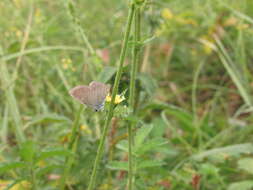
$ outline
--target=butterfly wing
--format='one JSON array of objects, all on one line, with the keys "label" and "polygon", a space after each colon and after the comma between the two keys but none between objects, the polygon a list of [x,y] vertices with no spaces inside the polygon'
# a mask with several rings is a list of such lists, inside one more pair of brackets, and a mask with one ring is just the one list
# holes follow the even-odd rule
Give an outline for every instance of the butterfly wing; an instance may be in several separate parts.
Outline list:
[{"label": "butterfly wing", "polygon": [[91,99],[90,97],[91,92],[90,87],[83,85],[79,85],[81,86],[77,86],[70,90],[69,93],[72,97],[80,102],[80,103],[85,104],[90,107],[92,107],[92,103],[90,99]]},{"label": "butterfly wing", "polygon": [[103,108],[103,105],[106,97],[109,92],[110,88],[110,86],[99,82],[94,81],[90,83],[89,86],[81,85],[83,86],[77,86],[70,90],[69,92],[71,96],[80,102],[80,103],[85,104],[90,107],[97,111]]},{"label": "butterfly wing", "polygon": [[92,94],[92,102],[94,102],[94,106],[99,106],[104,103],[106,97],[110,90],[110,86],[100,82],[98,82],[94,81],[90,83],[89,86],[91,90]]}]

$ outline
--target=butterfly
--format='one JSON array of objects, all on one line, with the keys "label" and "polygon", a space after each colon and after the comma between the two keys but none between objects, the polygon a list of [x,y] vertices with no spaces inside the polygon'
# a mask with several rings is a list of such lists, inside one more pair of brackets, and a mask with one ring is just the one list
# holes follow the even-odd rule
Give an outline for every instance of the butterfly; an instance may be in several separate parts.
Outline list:
[{"label": "butterfly", "polygon": [[88,85],[90,86],[84,85],[76,86],[69,91],[69,93],[73,98],[77,100],[81,103],[86,105],[91,108],[96,112],[102,110],[104,106],[105,99],[108,94],[110,90],[110,86],[100,82],[93,81]]}]

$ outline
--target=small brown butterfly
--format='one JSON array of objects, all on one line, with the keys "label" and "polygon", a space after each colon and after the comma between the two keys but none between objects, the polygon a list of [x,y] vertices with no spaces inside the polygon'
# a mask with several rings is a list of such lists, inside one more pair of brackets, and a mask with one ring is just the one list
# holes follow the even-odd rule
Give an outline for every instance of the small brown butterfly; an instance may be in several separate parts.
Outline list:
[{"label": "small brown butterfly", "polygon": [[105,99],[108,94],[110,90],[110,86],[100,82],[93,81],[88,85],[90,86],[83,85],[77,86],[72,89],[69,91],[70,95],[81,103],[84,104],[93,109],[97,112],[98,111],[102,110],[104,106]]}]

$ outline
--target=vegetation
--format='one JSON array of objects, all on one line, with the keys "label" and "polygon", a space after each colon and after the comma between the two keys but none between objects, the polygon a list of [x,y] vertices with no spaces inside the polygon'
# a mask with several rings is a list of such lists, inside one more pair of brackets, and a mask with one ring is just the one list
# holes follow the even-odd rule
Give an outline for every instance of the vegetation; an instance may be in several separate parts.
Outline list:
[{"label": "vegetation", "polygon": [[[0,159],[0,190],[84,190],[171,190],[249,190],[253,188],[253,118],[252,114],[253,108],[252,92],[253,82],[252,72],[253,24],[253,0],[247,0],[131,0],[127,1],[109,0],[63,0],[59,1],[41,0],[1,0],[0,5],[0,131],[1,144]],[[87,85],[92,81],[99,81],[111,85],[111,95],[107,96],[104,111],[96,112],[72,99],[68,91],[76,85]]]}]

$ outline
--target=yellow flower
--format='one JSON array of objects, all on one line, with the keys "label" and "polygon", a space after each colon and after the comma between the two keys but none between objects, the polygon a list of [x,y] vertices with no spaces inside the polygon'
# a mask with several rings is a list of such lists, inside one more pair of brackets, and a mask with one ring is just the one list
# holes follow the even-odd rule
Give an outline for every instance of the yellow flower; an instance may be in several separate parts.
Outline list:
[{"label": "yellow flower", "polygon": [[80,130],[86,132],[84,133],[91,134],[92,133],[88,126],[86,125],[81,125],[80,128]]},{"label": "yellow flower", "polygon": [[19,30],[16,31],[16,36],[19,38],[24,34]]},{"label": "yellow flower", "polygon": [[217,49],[215,45],[214,41],[207,36],[203,36],[199,38],[199,42],[202,43],[204,52],[208,55],[209,55],[214,51],[212,50],[216,50]]},{"label": "yellow flower", "polygon": [[176,20],[178,23],[186,25],[189,24],[190,25],[197,26],[198,25],[196,21],[192,19],[188,18],[190,19],[179,17],[177,17]]},{"label": "yellow flower", "polygon": [[[67,69],[70,68],[69,65],[72,64],[72,60],[69,58],[62,58],[61,61],[63,65],[63,69]],[[72,70],[73,70],[73,69],[72,68]]]},{"label": "yellow flower", "polygon": [[39,167],[41,167],[41,168],[46,166],[46,164],[44,160],[42,160],[38,162]]},{"label": "yellow flower", "polygon": [[62,57],[61,62],[67,64],[71,64],[72,62],[73,61],[69,58],[63,58]]},{"label": "yellow flower", "polygon": [[225,20],[224,25],[225,26],[233,26],[237,25],[238,21],[239,22],[237,18],[232,16],[230,17],[229,18]]},{"label": "yellow flower", "polygon": [[[10,190],[29,190],[30,188],[30,183],[27,181],[22,181],[18,183],[11,187]],[[2,190],[7,189],[5,188],[9,185],[14,181],[10,181],[0,180],[0,190]]]},{"label": "yellow flower", "polygon": [[5,37],[9,37],[10,35],[10,33],[8,32],[6,32],[4,33]]},{"label": "yellow flower", "polygon": [[[122,95],[116,95],[114,103],[117,104],[118,104],[125,100],[125,97]],[[107,95],[106,100],[106,102],[111,102],[112,98],[111,95]]]},{"label": "yellow flower", "polygon": [[37,8],[35,11],[35,22],[36,24],[40,24],[43,20],[43,16],[41,10]]},{"label": "yellow flower", "polygon": [[249,28],[249,24],[238,24],[236,28],[239,30],[244,30]]},{"label": "yellow flower", "polygon": [[173,18],[174,16],[170,9],[166,8],[167,9],[163,9],[161,14],[164,19],[168,19],[168,20]]},{"label": "yellow flower", "polygon": [[23,2],[21,1],[23,0],[14,0],[14,3],[16,7],[21,8]]},{"label": "yellow flower", "polygon": [[99,190],[107,190],[111,189],[111,185],[107,184],[102,184],[99,188]]},{"label": "yellow flower", "polygon": [[63,69],[68,69],[69,65],[68,67],[68,64],[64,63],[66,64],[63,64]]}]

